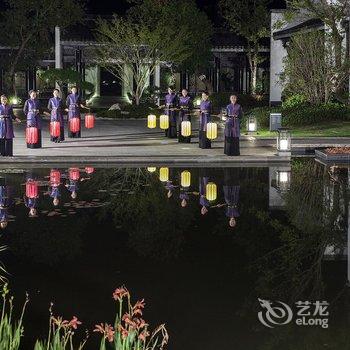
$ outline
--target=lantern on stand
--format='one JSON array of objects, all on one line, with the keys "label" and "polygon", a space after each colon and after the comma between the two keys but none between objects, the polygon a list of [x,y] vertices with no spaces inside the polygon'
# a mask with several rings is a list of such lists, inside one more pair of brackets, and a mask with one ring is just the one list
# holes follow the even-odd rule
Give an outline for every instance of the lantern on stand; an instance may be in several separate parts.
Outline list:
[{"label": "lantern on stand", "polygon": [[88,115],[85,115],[85,127],[88,129],[94,128],[95,119],[94,115],[90,114],[86,114]]},{"label": "lantern on stand", "polygon": [[217,187],[215,183],[211,182],[209,182],[206,186],[206,197],[208,201],[215,201],[217,198]]},{"label": "lantern on stand", "polygon": [[278,129],[277,142],[277,147],[278,155],[281,156],[291,156],[291,134],[290,129],[286,128],[280,128]]},{"label": "lantern on stand", "polygon": [[51,123],[50,121],[50,135],[53,137],[59,137],[60,135],[60,122],[56,121],[52,121]]},{"label": "lantern on stand", "polygon": [[156,116],[154,115],[148,115],[147,120],[147,127],[151,129],[156,128]]},{"label": "lantern on stand", "polygon": [[169,128],[169,116],[167,115],[161,115],[160,118],[160,129],[165,130]]},{"label": "lantern on stand", "polygon": [[70,168],[69,171],[69,179],[74,181],[78,181],[80,178],[80,172],[78,168]]},{"label": "lantern on stand", "polygon": [[182,121],[181,124],[181,134],[183,137],[187,137],[191,136],[191,122],[189,121]]},{"label": "lantern on stand", "polygon": [[257,120],[255,116],[249,116],[247,120],[247,129],[248,133],[253,133],[257,131]]},{"label": "lantern on stand", "polygon": [[206,134],[208,139],[211,140],[213,140],[217,138],[217,124],[212,122],[208,122],[210,123],[207,123],[207,130]]},{"label": "lantern on stand", "polygon": [[95,169],[92,167],[85,167],[85,171],[87,174],[91,174],[94,173]]},{"label": "lantern on stand", "polygon": [[38,198],[39,196],[39,187],[37,181],[32,180],[28,180],[26,183],[26,197],[31,199]]},{"label": "lantern on stand", "polygon": [[70,131],[73,133],[79,132],[80,130],[80,119],[76,117],[72,118],[71,118],[69,122]]},{"label": "lantern on stand", "polygon": [[186,171],[182,171],[181,176],[181,186],[185,188],[187,188],[191,186],[191,173],[189,171],[185,170]]},{"label": "lantern on stand", "polygon": [[26,142],[29,144],[36,144],[38,141],[38,129],[35,127],[27,127],[26,130]]},{"label": "lantern on stand", "polygon": [[169,179],[169,168],[166,167],[162,167],[161,169],[160,167],[159,178],[161,182],[167,182]]},{"label": "lantern on stand", "polygon": [[291,171],[289,170],[282,169],[276,171],[276,189],[281,193],[286,193],[290,189],[291,177]]},{"label": "lantern on stand", "polygon": [[147,170],[148,172],[153,173],[158,169],[155,167],[148,167]]},{"label": "lantern on stand", "polygon": [[59,186],[61,182],[61,173],[60,171],[56,169],[52,169],[50,172],[50,182],[51,186]]}]

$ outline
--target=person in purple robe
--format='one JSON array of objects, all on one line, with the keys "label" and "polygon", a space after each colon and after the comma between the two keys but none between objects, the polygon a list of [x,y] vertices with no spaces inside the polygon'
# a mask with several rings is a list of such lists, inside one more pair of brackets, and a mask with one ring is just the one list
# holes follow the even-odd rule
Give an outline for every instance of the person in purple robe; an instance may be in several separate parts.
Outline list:
[{"label": "person in purple robe", "polygon": [[181,143],[190,143],[191,141],[191,136],[185,137],[181,135],[181,123],[184,121],[190,121],[191,123],[191,116],[190,114],[193,107],[192,99],[191,98],[188,94],[188,93],[187,89],[183,89],[178,103],[179,110],[178,119],[178,142]]},{"label": "person in purple robe", "polygon": [[211,103],[209,100],[209,96],[207,92],[203,92],[202,95],[202,99],[200,105],[199,127],[199,147],[203,149],[210,149],[211,147],[211,142],[207,137],[207,125],[211,120],[211,110],[212,108]]},{"label": "person in purple robe", "polygon": [[168,88],[168,93],[165,97],[165,108],[164,113],[169,116],[169,128],[165,130],[165,136],[169,138],[176,138],[177,136],[177,122],[176,113],[177,101],[177,97],[175,93],[171,87]]},{"label": "person in purple robe", "polygon": [[55,137],[51,136],[51,141],[57,143],[64,141],[64,125],[63,108],[63,104],[62,100],[59,96],[60,92],[58,89],[54,89],[53,92],[53,97],[49,99],[47,108],[50,112],[50,121],[53,122],[59,122],[60,124],[60,135],[59,137]]},{"label": "person in purple robe", "polygon": [[225,126],[225,136],[224,153],[229,156],[239,156],[240,154],[239,137],[240,139],[240,120],[243,114],[241,106],[237,102],[237,95],[230,95],[230,104],[226,107],[227,115]]},{"label": "person in purple robe", "polygon": [[0,154],[3,156],[13,156],[13,141],[14,135],[13,120],[17,121],[19,124],[21,121],[19,118],[15,117],[12,105],[8,104],[8,100],[5,95],[1,95],[0,100]]},{"label": "person in purple robe", "polygon": [[210,207],[210,202],[207,200],[206,195],[206,187],[209,181],[209,176],[206,176],[208,175],[204,173],[200,175],[199,180],[199,203],[201,207],[201,215],[205,216],[208,212]]},{"label": "person in purple robe", "polygon": [[29,93],[30,98],[26,100],[24,106],[23,110],[25,115],[26,115],[27,121],[27,127],[36,127],[38,130],[38,139],[37,143],[33,144],[28,144],[27,142],[27,148],[34,148],[32,149],[40,148],[42,147],[42,143],[41,126],[42,122],[40,112],[40,103],[38,99],[37,98],[37,92],[34,90],[30,90]]},{"label": "person in purple robe", "polygon": [[79,118],[80,122],[80,130],[76,132],[71,132],[68,128],[68,137],[71,138],[80,138],[81,136],[81,117],[80,108],[89,109],[83,104],[82,103],[81,98],[77,91],[77,87],[73,86],[71,89],[71,93],[67,96],[66,101],[67,110],[68,114],[68,122],[73,118]]},{"label": "person in purple robe", "polygon": [[239,198],[240,193],[239,176],[239,168],[224,168],[224,181],[223,190],[225,201],[226,211],[226,215],[229,219],[229,226],[233,229],[236,225],[236,220],[240,215],[238,208]]}]

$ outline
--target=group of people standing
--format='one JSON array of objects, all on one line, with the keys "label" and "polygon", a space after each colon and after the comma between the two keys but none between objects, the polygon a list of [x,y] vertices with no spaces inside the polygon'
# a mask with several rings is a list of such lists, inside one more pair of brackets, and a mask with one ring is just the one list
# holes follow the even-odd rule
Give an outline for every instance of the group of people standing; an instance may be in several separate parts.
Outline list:
[{"label": "group of people standing", "polygon": [[[181,123],[185,121],[191,121],[193,115],[199,115],[199,147],[203,149],[211,149],[211,141],[207,136],[207,124],[212,122],[213,113],[212,104],[206,91],[202,93],[198,111],[194,112],[193,100],[189,95],[187,90],[183,89],[178,97],[173,89],[169,86],[168,91],[165,97],[165,105],[160,108],[164,108],[164,112],[169,118],[169,128],[165,130],[165,136],[169,138],[178,138],[179,143],[191,143],[191,136],[182,136],[181,129]],[[237,102],[237,95],[230,95],[230,103],[226,106],[225,125],[225,140],[224,153],[229,156],[236,156],[240,155],[240,148],[239,144],[240,132],[240,120],[243,115],[242,108]]]},{"label": "group of people standing", "polygon": [[[23,111],[26,117],[26,128],[37,128],[37,133],[36,142],[32,143],[27,143],[27,147],[34,149],[42,147],[42,137],[41,133],[42,127],[42,114],[49,116],[51,122],[60,122],[60,131],[59,136],[51,137],[51,141],[56,143],[64,141],[65,126],[64,111],[68,112],[68,122],[75,118],[79,119],[79,125],[78,130],[73,132],[68,128],[68,137],[73,138],[77,138],[81,137],[81,108],[88,109],[82,102],[75,86],[73,86],[65,101],[65,107],[58,88],[53,90],[53,97],[48,100],[47,110],[44,111],[37,96],[37,91],[33,90],[29,90],[29,98],[25,101]],[[0,154],[3,156],[13,156],[13,143],[14,133],[13,120],[19,123],[22,121],[15,116],[12,105],[10,104],[6,95],[1,95],[0,100]]]}]

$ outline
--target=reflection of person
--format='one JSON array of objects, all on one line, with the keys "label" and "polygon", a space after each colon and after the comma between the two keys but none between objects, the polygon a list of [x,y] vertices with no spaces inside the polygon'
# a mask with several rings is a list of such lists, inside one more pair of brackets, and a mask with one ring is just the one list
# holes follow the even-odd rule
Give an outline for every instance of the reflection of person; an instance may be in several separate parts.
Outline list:
[{"label": "reflection of person", "polygon": [[167,197],[170,198],[172,197],[174,189],[178,186],[175,186],[172,181],[168,180],[165,184],[165,188],[167,191]]},{"label": "reflection of person", "polygon": [[189,199],[189,197],[188,188],[180,187],[180,192],[179,197],[181,201],[181,207],[185,208],[187,206]]},{"label": "reflection of person", "polygon": [[54,88],[53,93],[53,97],[49,99],[47,108],[50,112],[50,121],[53,122],[59,122],[60,124],[60,135],[59,137],[55,137],[51,136],[51,141],[53,142],[57,142],[64,141],[64,126],[63,109],[62,100],[59,96],[59,90]]},{"label": "reflection of person", "polygon": [[13,156],[13,143],[14,133],[13,124],[13,120],[16,120],[17,122],[21,122],[20,119],[16,118],[14,114],[12,106],[8,104],[8,100],[5,95],[1,95],[0,100],[1,104],[0,105],[0,154],[3,156]]},{"label": "reflection of person", "polygon": [[241,106],[237,102],[237,95],[231,95],[230,99],[231,103],[226,107],[227,113],[227,118],[225,124],[225,140],[224,153],[229,156],[236,156],[240,155],[239,143],[240,133],[240,119],[242,116],[242,110]]},{"label": "reflection of person", "polygon": [[29,172],[26,176],[26,192],[23,197],[25,206],[30,209],[29,210],[29,217],[36,217],[37,215],[37,209],[39,194],[39,185],[37,179],[37,177],[31,172]]},{"label": "reflection of person", "polygon": [[37,92],[34,90],[30,90],[29,93],[30,98],[26,100],[24,106],[23,110],[25,115],[26,115],[27,121],[27,127],[36,127],[38,130],[38,139],[37,143],[33,144],[28,144],[27,142],[27,148],[41,148],[42,146],[41,127],[40,104],[40,103],[37,97]]},{"label": "reflection of person", "polygon": [[207,149],[211,148],[211,142],[207,137],[207,125],[211,120],[211,103],[209,100],[209,96],[207,92],[203,92],[202,95],[202,99],[200,105],[199,131],[199,147],[203,149]]},{"label": "reflection of person", "polygon": [[12,188],[4,183],[4,181],[1,181],[0,190],[0,225],[1,229],[3,229],[7,227],[8,223],[8,211],[10,207],[11,207],[13,203],[12,192]]},{"label": "reflection of person", "polygon": [[181,95],[179,99],[179,105],[178,126],[178,139],[179,143],[190,143],[191,141],[191,136],[185,137],[181,135],[181,123],[184,121],[190,121],[191,123],[191,118],[190,114],[192,107],[192,101],[186,89],[183,89]]},{"label": "reflection of person", "polygon": [[229,226],[233,228],[236,226],[236,218],[240,216],[238,208],[240,190],[239,179],[239,168],[224,168],[224,182],[223,189],[225,201],[226,211],[226,215],[229,219]]},{"label": "reflection of person", "polygon": [[165,109],[164,113],[169,116],[169,127],[165,132],[165,136],[169,138],[176,138],[177,136],[177,125],[176,114],[175,110],[177,103],[177,97],[175,93],[171,87],[168,88],[168,93],[165,97]]}]

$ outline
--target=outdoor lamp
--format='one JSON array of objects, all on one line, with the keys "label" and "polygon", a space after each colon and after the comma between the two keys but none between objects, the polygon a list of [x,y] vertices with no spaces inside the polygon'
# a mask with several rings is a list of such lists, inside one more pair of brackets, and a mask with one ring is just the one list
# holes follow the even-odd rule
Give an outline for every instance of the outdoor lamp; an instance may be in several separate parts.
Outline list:
[{"label": "outdoor lamp", "polygon": [[165,130],[169,128],[169,116],[167,115],[161,115],[160,118],[160,129]]},{"label": "outdoor lamp", "polygon": [[181,134],[183,137],[187,137],[191,136],[191,122],[189,121],[182,121],[181,124]]},{"label": "outdoor lamp", "polygon": [[195,103],[197,107],[199,107],[201,103],[201,99],[199,98],[197,99],[196,99]]},{"label": "outdoor lamp", "polygon": [[161,182],[167,182],[169,179],[169,168],[166,167],[162,167],[161,169],[160,167],[159,178]]},{"label": "outdoor lamp", "polygon": [[186,171],[182,171],[181,176],[181,186],[184,187],[190,187],[191,183],[191,173],[189,171],[185,170]]},{"label": "outdoor lamp", "polygon": [[207,123],[207,130],[206,134],[208,139],[211,140],[213,140],[217,138],[217,124],[212,122],[208,122],[210,123]]},{"label": "outdoor lamp", "polygon": [[148,172],[153,173],[158,169],[155,167],[148,167],[147,170]]},{"label": "outdoor lamp", "polygon": [[154,115],[148,115],[147,122],[148,129],[149,128],[151,129],[156,128],[156,116]]},{"label": "outdoor lamp", "polygon": [[222,108],[221,111],[221,119],[222,121],[226,121],[227,119],[227,112],[226,108]]},{"label": "outdoor lamp", "polygon": [[290,129],[286,128],[280,128],[278,129],[277,142],[277,149],[278,153],[280,156],[284,156],[291,155],[291,134]]},{"label": "outdoor lamp", "polygon": [[10,103],[14,105],[15,105],[19,104],[20,100],[15,96],[10,98]]},{"label": "outdoor lamp", "polygon": [[276,186],[277,190],[283,193],[288,191],[290,187],[291,177],[291,171],[285,170],[277,170],[276,173]]},{"label": "outdoor lamp", "polygon": [[255,116],[249,116],[247,120],[247,131],[251,133],[257,131],[257,120]]},{"label": "outdoor lamp", "polygon": [[211,201],[215,201],[217,198],[217,187],[215,183],[211,182],[209,182],[206,186],[206,196],[207,200]]}]

